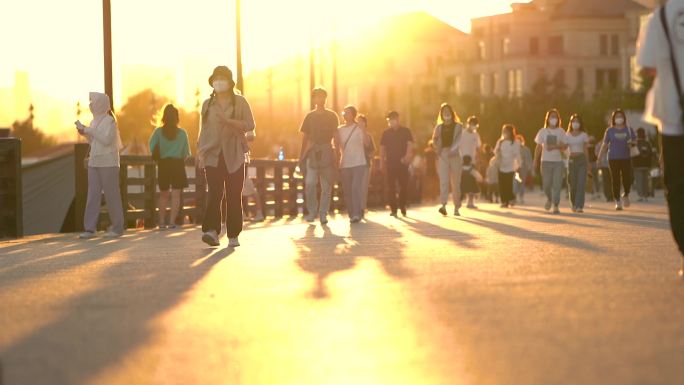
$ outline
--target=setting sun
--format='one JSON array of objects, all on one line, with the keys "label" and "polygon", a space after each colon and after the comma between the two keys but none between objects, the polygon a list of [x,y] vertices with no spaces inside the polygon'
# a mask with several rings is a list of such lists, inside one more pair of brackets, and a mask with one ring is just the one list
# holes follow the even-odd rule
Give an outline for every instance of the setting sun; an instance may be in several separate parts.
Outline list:
[{"label": "setting sun", "polygon": [[[87,105],[87,91],[103,89],[102,28],[101,3],[96,1],[72,0],[57,2],[43,2],[27,0],[2,9],[6,19],[0,26],[0,35],[14,37],[3,42],[11,54],[4,57],[0,73],[0,126],[8,126],[15,120],[28,116],[28,104],[35,104],[36,124],[52,135],[72,128],[70,124],[76,117],[76,102]],[[213,66],[222,63],[235,66],[235,1],[201,0],[191,3],[171,3],[158,0],[143,1],[121,0],[112,2],[112,17],[115,106],[120,106],[132,94],[150,88],[184,106],[192,108],[196,102],[194,94],[198,87],[203,95],[208,92],[206,79]],[[453,1],[440,0],[420,1],[323,1],[301,0],[292,1],[242,0],[243,60],[246,75],[307,51],[312,46],[326,45],[335,35],[339,39],[360,34],[366,29],[391,16],[414,11],[424,11],[464,31],[470,30],[470,18],[509,11],[509,0]],[[27,29],[25,15],[31,15],[31,24],[41,28]],[[406,26],[398,26],[400,32]]]}]

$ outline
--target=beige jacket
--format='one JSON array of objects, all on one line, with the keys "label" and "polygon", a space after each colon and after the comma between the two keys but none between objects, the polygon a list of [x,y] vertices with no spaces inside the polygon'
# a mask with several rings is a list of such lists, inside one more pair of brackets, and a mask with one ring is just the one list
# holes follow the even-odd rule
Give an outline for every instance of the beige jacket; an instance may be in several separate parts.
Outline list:
[{"label": "beige jacket", "polygon": [[[230,105],[224,111],[216,100],[208,99],[203,103],[197,148],[199,167],[218,167],[219,154],[223,153],[228,172],[232,173],[238,170],[245,162],[245,154],[250,151],[244,134],[255,131],[255,121],[249,104],[243,96],[235,94],[235,105]],[[223,120],[234,119],[243,121],[246,125],[245,131],[239,132],[229,127]]]}]

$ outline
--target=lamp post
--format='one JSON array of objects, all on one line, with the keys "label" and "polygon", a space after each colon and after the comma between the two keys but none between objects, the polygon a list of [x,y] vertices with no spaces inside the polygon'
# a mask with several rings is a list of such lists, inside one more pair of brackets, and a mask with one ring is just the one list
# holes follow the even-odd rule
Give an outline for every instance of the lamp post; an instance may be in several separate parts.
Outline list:
[{"label": "lamp post", "polygon": [[237,66],[237,77],[236,86],[244,95],[245,91],[244,89],[243,68],[242,64],[241,29],[241,0],[236,0],[236,28]]},{"label": "lamp post", "polygon": [[110,108],[114,111],[113,105],[114,101],[113,94],[112,59],[112,47],[111,24],[111,0],[103,0],[103,36],[104,58],[104,70],[105,92],[110,97]]}]

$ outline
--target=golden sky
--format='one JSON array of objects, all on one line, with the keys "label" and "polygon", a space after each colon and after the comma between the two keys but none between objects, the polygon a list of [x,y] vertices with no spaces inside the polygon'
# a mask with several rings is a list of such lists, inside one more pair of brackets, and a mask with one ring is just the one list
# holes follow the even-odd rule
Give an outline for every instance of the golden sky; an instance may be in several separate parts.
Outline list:
[{"label": "golden sky", "polygon": [[[3,21],[0,25],[4,53],[0,65],[0,126],[8,126],[26,107],[12,95],[17,70],[29,74],[30,100],[46,100],[50,107],[37,104],[36,120],[50,126],[72,120],[73,111],[61,112],[54,109],[71,109],[78,100],[87,104],[87,91],[103,89],[102,30],[101,2],[97,0],[23,0],[19,1],[3,1],[0,7]],[[178,90],[191,84],[206,87],[206,78],[215,64],[226,64],[234,68],[235,58],[234,33],[234,0],[204,0],[182,1],[154,0],[112,0],[115,102],[120,105],[131,86],[124,85],[121,72],[132,66],[162,67],[172,69],[171,75],[155,77],[147,87],[162,86],[158,83],[176,83]],[[351,34],[388,16],[413,11],[424,11],[463,30],[469,31],[470,18],[509,11],[511,0],[243,0],[243,49],[245,72],[262,68],[308,49],[312,30],[315,41],[326,41],[332,37],[332,25],[336,24],[339,35]],[[182,78],[182,74],[193,73],[198,67],[203,75],[199,80]],[[189,106],[195,102],[179,91],[177,102]],[[52,107],[50,122],[43,114]],[[136,84],[143,88],[144,76]],[[58,106],[53,99],[64,104]]]}]

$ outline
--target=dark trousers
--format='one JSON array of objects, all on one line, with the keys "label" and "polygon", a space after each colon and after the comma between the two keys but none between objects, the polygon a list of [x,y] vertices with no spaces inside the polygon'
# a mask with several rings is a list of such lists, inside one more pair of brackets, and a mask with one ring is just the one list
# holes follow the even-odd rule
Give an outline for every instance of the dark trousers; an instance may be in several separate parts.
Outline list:
[{"label": "dark trousers", "polygon": [[[403,165],[387,165],[387,198],[392,212],[396,213],[398,208],[405,211],[407,205],[408,189],[408,183],[409,177],[408,166]],[[397,205],[397,185],[399,189],[399,202]]]},{"label": "dark trousers", "polygon": [[242,192],[245,175],[245,169],[244,164],[234,173],[228,173],[223,157],[221,156],[217,167],[205,167],[205,175],[208,187],[207,204],[202,229],[203,232],[214,230],[218,234],[220,233],[222,220],[222,200],[225,199],[226,208],[226,212],[223,216],[227,230],[227,237],[234,238],[241,234],[243,223],[242,198]]},{"label": "dark trousers", "polygon": [[624,190],[624,195],[628,196],[630,193],[632,182],[632,167],[630,158],[625,160],[609,160],[610,171],[612,180],[612,186],[613,198],[616,200],[620,199],[621,194],[620,193],[621,183]]},{"label": "dark trousers", "polygon": [[604,196],[607,201],[612,201],[614,200],[612,190],[612,181],[609,168],[600,168],[602,177],[602,183]]},{"label": "dark trousers", "polygon": [[684,136],[668,136],[662,135],[662,146],[664,166],[664,180],[672,230],[676,241],[682,254],[684,255]]},{"label": "dark trousers", "polygon": [[513,172],[508,172],[506,173],[499,171],[498,178],[499,176],[499,191],[501,199],[501,203],[505,204],[509,204],[515,200],[515,196],[513,192],[513,181],[515,173]]}]

